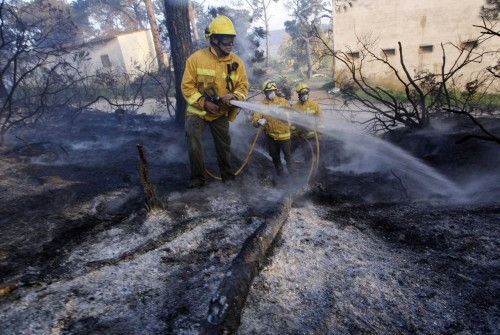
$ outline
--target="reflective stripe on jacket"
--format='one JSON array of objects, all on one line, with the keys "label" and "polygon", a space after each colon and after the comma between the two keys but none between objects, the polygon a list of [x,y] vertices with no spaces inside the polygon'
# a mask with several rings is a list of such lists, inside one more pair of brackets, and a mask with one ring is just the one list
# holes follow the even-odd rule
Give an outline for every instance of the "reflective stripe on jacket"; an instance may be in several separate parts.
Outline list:
[{"label": "reflective stripe on jacket", "polygon": [[[280,141],[289,140],[291,136],[290,129],[290,125],[288,121],[284,121],[259,112],[253,113],[252,122],[255,128],[260,125],[256,122],[262,118],[266,118],[266,124],[264,125],[264,129],[265,133],[275,140]],[[286,99],[277,96],[274,100],[268,100],[266,99],[263,103],[267,105],[274,105],[286,107],[291,107]]]},{"label": "reflective stripe on jacket", "polygon": [[245,100],[248,93],[248,88],[249,84],[244,63],[237,55],[231,53],[227,56],[219,58],[211,48],[206,48],[194,52],[187,60],[181,86],[182,93],[188,105],[186,113],[198,116],[207,121],[212,121],[223,115],[235,115],[237,108],[225,105],[220,105],[220,113],[216,115],[208,113],[204,110],[204,105],[205,99],[202,94],[206,92],[214,93],[220,97],[230,93],[227,87],[227,65],[234,63],[238,64],[236,69],[229,74],[233,84],[233,95],[239,100]]}]

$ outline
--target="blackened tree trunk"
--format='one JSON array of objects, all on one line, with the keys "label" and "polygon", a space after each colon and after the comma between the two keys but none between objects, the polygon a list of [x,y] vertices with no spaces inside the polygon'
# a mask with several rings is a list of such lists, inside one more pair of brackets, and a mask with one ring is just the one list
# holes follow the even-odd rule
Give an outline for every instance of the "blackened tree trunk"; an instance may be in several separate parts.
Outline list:
[{"label": "blackened tree trunk", "polygon": [[166,24],[169,36],[172,62],[174,70],[176,98],[176,115],[175,120],[178,125],[183,126],[185,119],[186,102],[182,95],[181,88],[181,83],[186,60],[192,51],[192,45],[190,25],[188,4],[188,0],[165,0],[165,12]]},{"label": "blackened tree trunk", "polygon": [[146,8],[151,31],[158,65],[158,71],[161,71],[165,64],[164,59],[163,50],[161,46],[161,42],[160,35],[157,23],[153,5],[152,0],[144,0]]}]

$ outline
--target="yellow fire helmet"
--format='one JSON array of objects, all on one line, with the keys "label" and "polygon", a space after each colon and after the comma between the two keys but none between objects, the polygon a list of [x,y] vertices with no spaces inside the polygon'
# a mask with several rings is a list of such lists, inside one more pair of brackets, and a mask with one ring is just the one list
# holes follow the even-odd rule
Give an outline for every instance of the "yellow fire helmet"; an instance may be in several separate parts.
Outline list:
[{"label": "yellow fire helmet", "polygon": [[299,94],[305,94],[309,92],[309,87],[304,83],[300,83],[296,88],[296,92]]},{"label": "yellow fire helmet", "polygon": [[222,15],[220,15],[213,19],[206,30],[206,36],[219,35],[231,35],[235,36],[237,34],[233,24],[231,20],[226,16]]},{"label": "yellow fire helmet", "polygon": [[262,86],[262,90],[265,92],[266,91],[278,90],[277,85],[274,81],[270,80],[268,80],[264,82]]}]

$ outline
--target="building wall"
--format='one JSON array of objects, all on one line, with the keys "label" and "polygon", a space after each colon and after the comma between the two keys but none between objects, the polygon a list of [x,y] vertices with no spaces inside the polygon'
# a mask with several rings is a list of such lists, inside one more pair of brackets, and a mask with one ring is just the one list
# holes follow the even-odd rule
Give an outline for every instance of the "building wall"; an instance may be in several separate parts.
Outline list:
[{"label": "building wall", "polygon": [[113,38],[106,41],[101,42],[89,45],[83,48],[88,51],[90,60],[85,66],[87,71],[91,73],[103,68],[106,69],[107,67],[103,65],[102,61],[101,56],[108,56],[111,66],[111,67],[123,69],[125,66],[124,58],[119,44],[116,38]]},{"label": "building wall", "polygon": [[105,69],[113,69],[130,74],[135,74],[139,71],[135,68],[138,66],[142,69],[141,72],[147,68],[150,70],[154,70],[158,69],[151,32],[147,30],[120,34],[111,38],[86,44],[81,49],[87,51],[89,60],[85,64],[85,70],[89,73],[93,73],[98,70]]},{"label": "building wall", "polygon": [[[358,0],[344,12],[336,13],[335,38],[335,50],[356,52],[361,50],[357,39],[375,41],[372,48],[376,54],[383,55],[382,49],[395,49],[395,54],[387,57],[392,64],[399,64],[398,40],[402,43],[405,62],[412,74],[423,70],[437,73],[441,70],[442,58],[441,43],[453,42],[459,45],[466,41],[474,40],[481,30],[472,26],[482,23],[479,13],[484,0],[403,0]],[[366,65],[365,69],[380,81],[390,82],[392,78],[386,67],[380,64],[372,63]],[[463,73],[468,76],[476,72],[486,64],[496,64],[496,57],[486,57],[483,64],[473,64]],[[500,50],[500,39],[496,38],[485,44],[485,48]],[[457,56],[457,52],[447,50],[447,63],[451,65],[451,59]],[[337,61],[336,67],[337,73],[342,72],[343,64]],[[432,52],[428,49],[432,46]]]},{"label": "building wall", "polygon": [[131,74],[137,72],[136,65],[140,66],[142,70],[147,69],[152,69],[156,70],[158,68],[155,53],[151,30],[143,30],[130,33],[117,35],[117,39],[124,61],[124,66],[127,72]]}]

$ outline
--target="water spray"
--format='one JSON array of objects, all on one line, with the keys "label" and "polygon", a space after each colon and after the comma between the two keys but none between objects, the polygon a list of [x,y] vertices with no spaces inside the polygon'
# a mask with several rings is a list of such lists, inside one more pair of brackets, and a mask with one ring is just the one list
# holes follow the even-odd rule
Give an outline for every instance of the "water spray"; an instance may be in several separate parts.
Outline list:
[{"label": "water spray", "polygon": [[[400,148],[390,143],[379,138],[354,129],[351,123],[348,124],[345,120],[337,119],[330,116],[325,118],[325,123],[320,132],[323,135],[340,140],[347,145],[349,145],[358,152],[385,166],[392,165],[395,170],[398,170],[417,181],[418,185],[434,193],[461,201],[466,200],[466,195],[464,190],[433,168],[427,165]],[[231,105],[241,108],[244,112],[248,113],[261,112],[285,121],[288,120],[292,123],[310,129],[315,129],[315,119],[307,115],[297,112],[292,108],[269,105],[263,105],[254,103],[232,100]],[[316,138],[317,153],[316,160],[319,160],[319,142]]]}]

